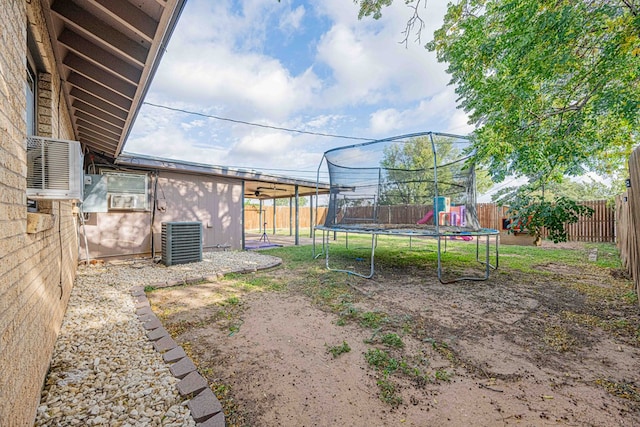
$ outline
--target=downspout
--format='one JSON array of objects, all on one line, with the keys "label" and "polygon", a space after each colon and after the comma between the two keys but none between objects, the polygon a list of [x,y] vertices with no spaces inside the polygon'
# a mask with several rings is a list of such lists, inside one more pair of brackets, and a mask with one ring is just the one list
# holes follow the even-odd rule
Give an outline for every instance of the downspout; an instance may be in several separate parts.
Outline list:
[{"label": "downspout", "polygon": [[241,212],[241,231],[242,229],[241,238],[241,248],[243,251],[246,250],[246,240],[245,231],[246,233],[245,226],[246,226],[245,219],[245,182],[243,179],[241,186],[242,186],[241,191],[242,195]]},{"label": "downspout", "polygon": [[151,241],[151,259],[154,260],[155,258],[155,247],[154,230],[155,214],[157,206],[157,198],[158,176],[158,170],[156,170],[153,175],[154,177],[153,199],[150,225]]},{"label": "downspout", "polygon": [[300,243],[299,238],[299,189],[298,185],[295,185],[295,246],[299,246]]}]

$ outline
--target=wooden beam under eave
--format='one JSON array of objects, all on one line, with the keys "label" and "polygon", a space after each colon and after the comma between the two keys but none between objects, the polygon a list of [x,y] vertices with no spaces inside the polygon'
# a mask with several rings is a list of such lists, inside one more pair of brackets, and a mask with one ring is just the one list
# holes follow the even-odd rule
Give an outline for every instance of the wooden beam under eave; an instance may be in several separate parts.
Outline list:
[{"label": "wooden beam under eave", "polygon": [[93,135],[86,132],[78,132],[79,136],[90,142],[95,145],[99,146],[103,149],[112,151],[112,156],[115,149],[115,144],[116,144],[113,140]]},{"label": "wooden beam under eave", "polygon": [[73,87],[69,92],[71,97],[81,100],[88,104],[93,106],[105,112],[123,120],[127,120],[128,112],[104,101],[80,89]]},{"label": "wooden beam under eave", "polygon": [[96,4],[100,5],[112,18],[117,20],[145,38],[150,42],[154,39],[159,23],[129,2],[125,0],[94,0]]},{"label": "wooden beam under eave", "polygon": [[78,73],[120,94],[129,99],[133,99],[136,92],[136,85],[121,78],[121,77],[109,72],[76,54],[70,51],[63,60],[63,64],[69,69]]},{"label": "wooden beam under eave", "polygon": [[125,121],[119,118],[109,114],[90,105],[78,99],[74,99],[72,103],[72,107],[83,112],[87,114],[98,118],[113,124],[120,127],[124,127]]},{"label": "wooden beam under eave", "polygon": [[98,126],[93,122],[86,121],[81,119],[76,119],[76,125],[78,129],[83,128],[94,132],[99,135],[103,135],[112,138],[119,139],[120,133],[115,133]]},{"label": "wooden beam under eave", "polygon": [[110,157],[114,157],[115,147],[110,144],[105,144],[90,137],[82,135],[79,135],[79,139],[86,145],[91,148],[95,151],[101,151],[106,154]]},{"label": "wooden beam under eave", "polygon": [[131,108],[132,104],[131,100],[124,97],[116,92],[96,83],[93,81],[77,73],[72,72],[67,79],[67,82],[74,86],[120,108],[127,111]]},{"label": "wooden beam under eave", "polygon": [[106,44],[112,49],[117,50],[120,54],[125,56],[131,61],[137,63],[140,67],[144,66],[148,53],[148,48],[132,40],[117,30],[113,27],[108,25],[87,11],[70,1],[63,1],[59,0],[54,2],[51,8],[68,26],[76,28],[86,35],[102,44]]},{"label": "wooden beam under eave", "polygon": [[91,130],[78,125],[78,133],[87,136],[95,138],[97,140],[108,142],[116,144],[118,141],[118,137],[114,138],[112,135],[108,135]]},{"label": "wooden beam under eave", "polygon": [[141,69],[129,63],[106,51],[101,47],[66,28],[58,37],[58,41],[69,49],[108,71],[135,85],[139,83],[142,73]]},{"label": "wooden beam under eave", "polygon": [[118,135],[121,135],[122,131],[122,128],[114,125],[103,120],[87,114],[79,110],[77,110],[75,114],[76,122],[81,121],[86,123],[90,123],[97,127]]}]

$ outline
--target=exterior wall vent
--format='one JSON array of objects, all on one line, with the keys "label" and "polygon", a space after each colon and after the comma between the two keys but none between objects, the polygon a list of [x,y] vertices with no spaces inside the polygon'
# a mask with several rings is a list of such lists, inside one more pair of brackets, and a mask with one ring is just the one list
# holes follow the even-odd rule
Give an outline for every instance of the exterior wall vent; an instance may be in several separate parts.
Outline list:
[{"label": "exterior wall vent", "polygon": [[83,157],[80,143],[76,141],[54,139],[32,136],[28,136],[27,141],[27,198],[32,199],[65,200],[82,200],[83,184]]},{"label": "exterior wall vent", "polygon": [[168,266],[179,264],[202,261],[202,222],[162,222],[162,263]]}]

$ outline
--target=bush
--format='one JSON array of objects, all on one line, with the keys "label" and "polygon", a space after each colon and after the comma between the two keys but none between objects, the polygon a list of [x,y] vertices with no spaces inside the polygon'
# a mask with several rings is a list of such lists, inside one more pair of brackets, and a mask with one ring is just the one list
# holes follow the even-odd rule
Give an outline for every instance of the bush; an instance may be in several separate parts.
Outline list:
[{"label": "bush", "polygon": [[523,228],[533,235],[537,244],[541,243],[541,237],[542,229],[546,228],[549,234],[549,238],[555,243],[567,241],[566,225],[576,223],[580,216],[592,216],[594,212],[592,208],[579,204],[572,200],[562,196],[558,197],[553,201],[547,201],[541,196],[523,196],[516,199],[511,205],[507,213],[510,222],[509,229],[512,232],[518,231]]}]

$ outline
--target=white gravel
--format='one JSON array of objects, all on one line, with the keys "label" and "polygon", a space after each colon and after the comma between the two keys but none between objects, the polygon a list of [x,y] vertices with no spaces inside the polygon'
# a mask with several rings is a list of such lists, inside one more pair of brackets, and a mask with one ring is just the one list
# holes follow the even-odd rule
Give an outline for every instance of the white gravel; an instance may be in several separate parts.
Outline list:
[{"label": "white gravel", "polygon": [[251,271],[278,265],[281,259],[261,253],[228,251],[205,253],[202,262],[178,265],[169,267],[146,260],[139,260],[79,267],[76,281],[56,345],[36,416],[35,426],[90,426],[95,425],[124,426],[195,426],[184,399],[178,394],[175,384],[179,381],[170,374],[169,365],[164,363],[161,354],[155,351],[135,313],[134,301],[130,293],[131,286],[179,283],[207,277],[213,278],[229,272]]}]

